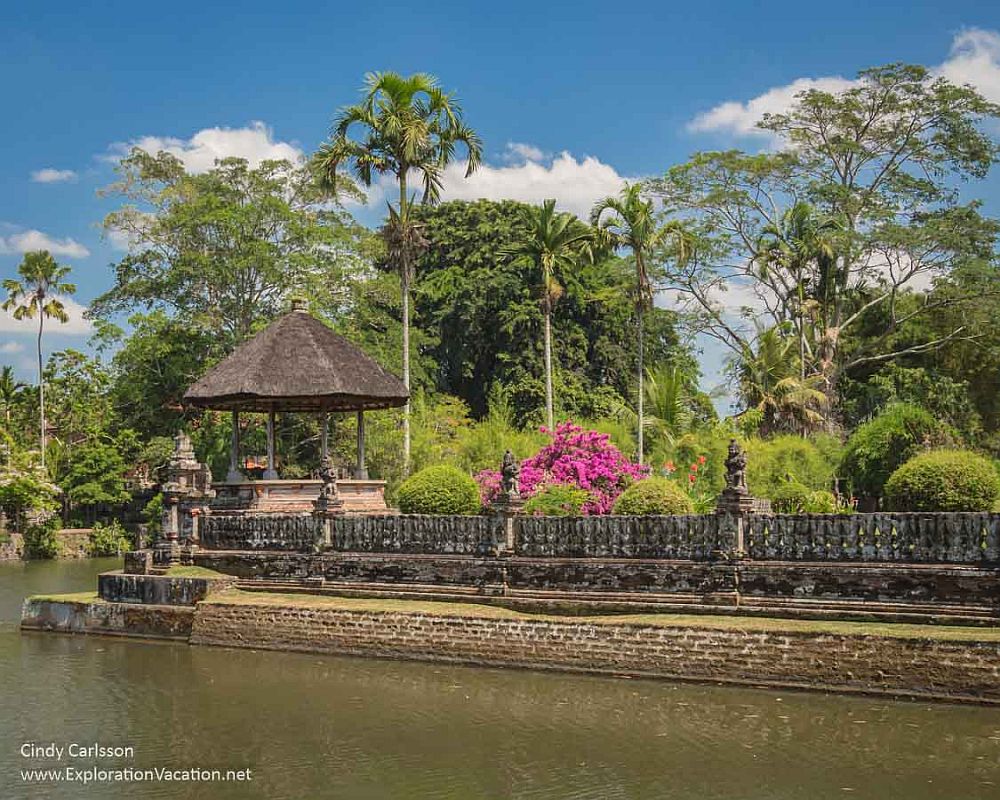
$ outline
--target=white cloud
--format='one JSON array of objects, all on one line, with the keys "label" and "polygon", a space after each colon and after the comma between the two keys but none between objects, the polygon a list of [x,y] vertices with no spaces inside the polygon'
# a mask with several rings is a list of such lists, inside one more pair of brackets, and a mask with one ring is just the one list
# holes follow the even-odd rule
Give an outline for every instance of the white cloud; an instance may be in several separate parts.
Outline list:
[{"label": "white cloud", "polygon": [[620,190],[626,179],[611,166],[590,155],[579,159],[565,151],[550,159],[546,159],[542,151],[533,146],[520,143],[509,143],[503,160],[513,162],[503,167],[484,163],[469,178],[465,177],[466,162],[452,163],[444,170],[442,200],[509,199],[535,204],[554,197],[560,208],[584,217],[588,215],[595,202]]},{"label": "white cloud", "polygon": [[1000,103],[1000,32],[974,28],[969,28],[961,32],[954,37],[949,58],[936,71],[954,83],[972,85],[986,98],[995,103]]},{"label": "white cloud", "polygon": [[0,236],[0,254],[19,254],[39,250],[47,250],[55,256],[64,256],[74,258],[87,258],[91,252],[82,244],[71,238],[57,239],[35,229],[31,229],[11,234],[6,237]]},{"label": "white cloud", "polygon": [[117,143],[111,146],[113,160],[117,160],[134,146],[152,154],[165,150],[181,160],[188,172],[196,174],[206,172],[214,166],[216,160],[228,157],[245,158],[253,168],[265,160],[278,160],[285,159],[295,162],[304,156],[303,152],[297,145],[273,139],[273,133],[263,122],[255,121],[248,126],[240,128],[224,128],[218,127],[202,129],[188,139],[160,136],[144,136],[126,143]]},{"label": "white cloud", "polygon": [[[84,318],[87,307],[66,296],[60,296],[61,300],[69,317],[68,323],[62,324],[55,320],[46,320],[45,329],[46,333],[69,335],[73,336],[88,335],[92,332],[92,326],[89,320]],[[23,334],[37,333],[38,323],[38,318],[18,320],[14,319],[12,311],[7,311],[0,309],[0,333]]]},{"label": "white cloud", "polygon": [[21,352],[25,349],[24,345],[18,342],[12,341],[8,341],[0,344],[0,354],[9,355]]},{"label": "white cloud", "polygon": [[[800,78],[788,84],[772,88],[746,102],[728,101],[696,116],[687,126],[690,131],[698,133],[721,133],[739,137],[752,136],[770,137],[771,133],[757,129],[756,124],[765,113],[781,113],[790,107],[798,93],[812,89],[836,93],[850,88],[857,82],[838,76],[815,78]],[[931,71],[956,83],[971,85],[990,101],[1000,103],[1000,32],[970,27],[953,36],[949,58]]]},{"label": "white cloud", "polygon": [[78,177],[75,171],[67,169],[63,170],[52,168],[45,168],[31,172],[31,181],[38,183],[55,183],[72,181]]},{"label": "white cloud", "polygon": [[769,132],[763,131],[755,126],[765,113],[782,113],[790,107],[797,94],[813,89],[829,92],[839,92],[850,88],[854,82],[840,77],[800,78],[787,85],[776,87],[746,102],[730,101],[723,103],[704,113],[698,115],[688,124],[688,129],[694,132],[718,132],[741,136],[757,135],[762,136],[772,136]]}]

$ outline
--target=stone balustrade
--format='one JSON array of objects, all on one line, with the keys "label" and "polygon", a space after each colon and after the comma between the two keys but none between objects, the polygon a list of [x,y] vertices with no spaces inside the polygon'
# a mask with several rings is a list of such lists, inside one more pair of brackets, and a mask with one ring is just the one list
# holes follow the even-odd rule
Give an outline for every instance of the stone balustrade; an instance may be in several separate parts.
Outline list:
[{"label": "stone balustrade", "polygon": [[[1000,513],[898,513],[837,515],[720,514],[634,517],[434,516],[423,515],[335,516],[325,521],[309,514],[207,515],[201,524],[201,547],[212,550],[267,550],[309,552],[321,549],[337,552],[431,554],[487,556],[506,550],[516,556],[543,558],[604,558],[671,559],[701,561],[742,558],[758,561],[832,561],[979,564],[1000,563]],[[325,544],[324,522],[329,524],[329,544]]]}]

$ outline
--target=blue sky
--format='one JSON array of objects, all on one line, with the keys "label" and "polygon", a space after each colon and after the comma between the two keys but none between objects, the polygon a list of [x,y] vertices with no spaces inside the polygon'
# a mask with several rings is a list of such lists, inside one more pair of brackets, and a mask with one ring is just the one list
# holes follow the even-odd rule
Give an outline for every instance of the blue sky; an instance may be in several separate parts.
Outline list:
[{"label": "blue sky", "polygon": [[[81,307],[108,286],[118,250],[100,237],[99,222],[113,204],[96,193],[113,179],[111,157],[129,143],[170,148],[197,170],[219,155],[234,154],[256,159],[311,151],[324,137],[336,108],[356,99],[365,71],[429,71],[460,96],[468,122],[480,132],[486,145],[487,166],[472,182],[448,181],[446,197],[557,197],[564,208],[581,212],[629,178],[658,174],[696,150],[732,146],[759,149],[768,143],[750,131],[760,112],[781,108],[803,80],[849,79],[861,68],[899,60],[926,64],[1000,102],[1000,7],[986,2],[842,3],[825,11],[799,3],[748,4],[578,3],[567,5],[512,2],[484,7],[468,3],[379,4],[263,3],[251,0],[239,4],[25,3],[5,9],[0,38],[0,63],[6,112],[0,130],[0,277],[12,276],[23,250],[46,245],[73,268]],[[13,363],[25,379],[32,378],[32,335],[0,313],[0,363]],[[47,338],[47,350],[85,346],[88,328],[75,312],[73,322]],[[1000,214],[999,171],[967,193],[985,199],[988,213]],[[706,350],[704,367],[714,374],[720,354]]]}]

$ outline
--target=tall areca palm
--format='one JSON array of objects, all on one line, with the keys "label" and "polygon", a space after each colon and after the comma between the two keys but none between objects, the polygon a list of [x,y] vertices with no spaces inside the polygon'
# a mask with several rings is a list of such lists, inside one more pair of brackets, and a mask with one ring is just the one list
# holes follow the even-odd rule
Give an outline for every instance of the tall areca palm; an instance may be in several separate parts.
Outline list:
[{"label": "tall areca palm", "polygon": [[[458,144],[464,145],[467,158],[465,177],[472,174],[480,163],[482,147],[478,134],[462,121],[461,110],[453,95],[443,91],[434,77],[420,72],[406,77],[393,72],[367,74],[362,102],[341,109],[334,123],[331,139],[321,146],[313,158],[313,165],[321,185],[335,192],[338,187],[338,171],[347,166],[363,185],[370,187],[382,175],[394,175],[399,187],[398,208],[390,214],[384,231],[390,246],[390,257],[400,275],[402,288],[403,383],[410,388],[409,317],[409,295],[415,260],[421,238],[414,230],[408,184],[411,174],[415,174],[421,186],[423,204],[439,201],[444,168],[454,159]],[[407,402],[404,413],[404,467],[408,472],[410,460],[410,406]]]},{"label": "tall areca palm", "polygon": [[63,323],[68,322],[68,314],[58,295],[69,295],[76,291],[76,285],[63,281],[70,271],[69,267],[58,264],[48,251],[27,252],[17,270],[21,280],[7,278],[2,285],[9,295],[1,307],[5,310],[12,310],[16,320],[38,318],[37,348],[39,393],[41,461],[43,468],[45,461],[46,433],[42,347],[42,339],[45,319],[51,318]]},{"label": "tall areca palm", "polygon": [[680,256],[685,258],[687,250],[687,240],[681,228],[674,224],[658,226],[655,217],[653,203],[642,198],[640,184],[626,184],[619,195],[605,198],[595,205],[591,214],[591,223],[605,242],[615,248],[627,248],[632,252],[636,271],[635,291],[636,295],[637,369],[638,461],[643,464],[645,419],[644,414],[645,393],[644,388],[645,367],[644,362],[644,314],[653,304],[653,289],[649,268],[653,251],[670,235],[676,239]]},{"label": "tall areca palm", "polygon": [[554,414],[551,318],[554,305],[563,292],[560,276],[572,273],[581,258],[589,257],[594,239],[594,231],[572,214],[555,210],[555,199],[548,199],[541,205],[525,209],[524,221],[528,230],[523,240],[504,249],[503,254],[511,258],[527,261],[534,267],[540,289],[544,324],[543,336],[546,402],[546,421],[550,430],[554,428]]},{"label": "tall areca palm", "polygon": [[0,403],[2,403],[4,410],[4,417],[5,425],[9,432],[11,417],[11,411],[19,393],[24,388],[24,384],[16,380],[12,366],[6,365],[0,371]]}]

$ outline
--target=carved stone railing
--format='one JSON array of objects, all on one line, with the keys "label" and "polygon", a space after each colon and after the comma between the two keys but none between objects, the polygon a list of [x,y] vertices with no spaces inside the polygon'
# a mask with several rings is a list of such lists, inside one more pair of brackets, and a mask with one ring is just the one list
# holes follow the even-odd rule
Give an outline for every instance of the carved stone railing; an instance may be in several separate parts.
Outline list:
[{"label": "carved stone railing", "polygon": [[497,516],[386,515],[382,516],[344,516],[330,518],[330,548],[335,551],[442,554],[485,555],[496,553],[505,542],[505,528],[503,519]]},{"label": "carved stone railing", "polygon": [[278,514],[210,515],[202,517],[200,534],[201,546],[208,549],[229,550],[271,550],[309,552],[317,548],[322,539],[323,533],[322,521],[310,514]]},{"label": "carved stone railing", "polygon": [[[332,516],[325,520],[308,514],[234,515],[205,515],[201,523],[201,546],[218,550],[268,550],[310,552],[319,549],[336,552],[396,553],[487,556],[506,551],[516,556],[540,558],[627,558],[702,560],[745,558],[757,561],[855,561],[913,563],[1000,564],[1000,513],[896,513],[836,515],[723,514],[631,517],[439,516],[420,515]],[[324,542],[327,524],[330,541]]]},{"label": "carved stone railing", "polygon": [[878,513],[872,514],[822,515],[746,515],[744,526],[744,541],[747,556],[754,560],[814,561],[860,561],[926,563],[995,563],[1000,561],[1000,514],[982,513]]},{"label": "carved stone railing", "polygon": [[635,558],[705,560],[731,552],[734,540],[734,526],[727,526],[725,518],[709,515],[679,515],[668,516],[520,517],[515,519],[515,554],[530,557]]}]

